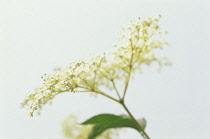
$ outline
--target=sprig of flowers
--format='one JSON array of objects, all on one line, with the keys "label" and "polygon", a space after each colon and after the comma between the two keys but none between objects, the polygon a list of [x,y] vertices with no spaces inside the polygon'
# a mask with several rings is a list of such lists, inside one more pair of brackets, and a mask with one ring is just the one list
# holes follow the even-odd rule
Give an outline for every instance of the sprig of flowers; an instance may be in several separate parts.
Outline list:
[{"label": "sprig of flowers", "polygon": [[[23,107],[27,107],[29,110],[29,115],[32,116],[36,110],[40,111],[43,106],[57,95],[63,92],[93,92],[102,95],[119,103],[122,105],[136,124],[142,136],[148,139],[149,138],[142,128],[132,115],[124,103],[124,99],[126,95],[131,73],[141,68],[143,64],[149,65],[153,62],[157,62],[161,65],[168,65],[169,63],[166,57],[160,57],[155,55],[155,50],[162,48],[162,47],[168,43],[160,36],[165,32],[159,29],[159,25],[158,22],[160,18],[159,15],[153,18],[148,18],[142,21],[140,18],[136,18],[130,21],[128,27],[122,29],[118,34],[117,40],[112,50],[106,53],[94,57],[86,60],[78,60],[71,63],[67,65],[65,69],[59,70],[45,77],[42,86],[36,89],[28,95],[22,104]],[[124,90],[120,93],[118,90],[116,83],[120,81],[124,83]],[[113,97],[104,91],[103,88],[109,89],[109,91],[116,91],[118,98]]]},{"label": "sprig of flowers", "polygon": [[94,92],[99,94],[106,95],[100,91],[100,86],[104,86],[110,89],[114,89],[111,84],[111,81],[124,79],[128,74],[137,69],[143,64],[149,65],[151,62],[156,61],[160,63],[162,62],[163,58],[157,57],[155,56],[154,51],[155,49],[159,48],[168,43],[160,38],[162,31],[158,31],[159,27],[158,23],[160,16],[158,16],[154,18],[149,18],[143,21],[139,18],[131,20],[129,25],[127,28],[123,28],[119,35],[116,45],[114,47],[113,51],[94,57],[89,60],[79,60],[74,62],[67,65],[66,69],[60,70],[46,77],[42,86],[38,88],[33,92],[29,94],[22,104],[23,107],[27,106],[30,110],[29,115],[33,116],[34,111],[41,108],[45,104],[55,96],[60,93],[68,91],[71,92]]}]

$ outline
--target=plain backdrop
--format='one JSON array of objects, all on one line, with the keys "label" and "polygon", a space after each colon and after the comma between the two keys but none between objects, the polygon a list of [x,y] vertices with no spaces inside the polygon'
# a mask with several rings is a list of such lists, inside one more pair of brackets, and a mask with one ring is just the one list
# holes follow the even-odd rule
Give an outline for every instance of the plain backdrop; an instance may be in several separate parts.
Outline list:
[{"label": "plain backdrop", "polygon": [[[127,114],[121,106],[101,96],[94,98],[88,94],[64,93],[55,97],[52,105],[46,105],[43,109],[40,116],[36,114],[33,118],[28,117],[26,109],[20,109],[20,104],[28,92],[41,85],[42,81],[41,77],[46,73],[52,72],[54,68],[58,67],[63,68],[69,63],[77,59],[88,58],[90,54],[101,53],[112,48],[116,35],[121,26],[126,26],[130,18],[135,17],[147,18],[161,13],[162,17],[160,24],[162,28],[168,31],[166,38],[170,45],[161,51],[168,56],[173,64],[171,67],[164,67],[159,73],[157,64],[153,64],[149,67],[145,66],[142,74],[135,74],[129,86],[126,101],[127,105],[136,118],[146,117],[147,123],[146,131],[152,139],[210,139],[210,48],[209,44],[210,36],[210,2],[206,1],[180,1],[154,0],[148,1],[138,0],[103,0],[18,0],[20,1],[10,0],[5,1],[0,0],[0,139],[64,139],[61,130],[61,123],[70,113],[78,113],[80,116],[80,122],[96,114],[104,113]],[[120,133],[119,139],[136,139],[140,138],[139,134],[133,129],[128,129]]]}]

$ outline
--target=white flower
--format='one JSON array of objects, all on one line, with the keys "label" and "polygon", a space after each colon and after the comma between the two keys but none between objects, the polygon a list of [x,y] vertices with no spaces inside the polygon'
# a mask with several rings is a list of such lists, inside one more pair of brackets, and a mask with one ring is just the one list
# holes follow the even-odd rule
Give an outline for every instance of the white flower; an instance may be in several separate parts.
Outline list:
[{"label": "white flower", "polygon": [[66,68],[62,70],[57,70],[52,74],[46,77],[42,86],[38,88],[26,98],[22,104],[23,107],[27,106],[30,110],[29,115],[32,116],[35,110],[40,110],[44,104],[46,104],[49,100],[53,99],[56,95],[66,91],[73,92],[94,92],[103,95],[107,96],[100,88],[107,88],[112,91],[114,88],[112,84],[112,80],[119,81],[123,81],[128,82],[129,79],[131,72],[140,68],[143,63],[148,65],[155,61],[162,64],[166,59],[155,56],[154,51],[159,48],[161,48],[168,43],[161,39],[160,35],[162,31],[159,30],[158,19],[159,21],[160,16],[153,18],[149,18],[145,20],[140,20],[140,18],[135,19],[131,20],[127,28],[123,28],[112,51],[99,56],[96,56],[90,59],[86,60],[79,60],[72,63],[68,64]]}]

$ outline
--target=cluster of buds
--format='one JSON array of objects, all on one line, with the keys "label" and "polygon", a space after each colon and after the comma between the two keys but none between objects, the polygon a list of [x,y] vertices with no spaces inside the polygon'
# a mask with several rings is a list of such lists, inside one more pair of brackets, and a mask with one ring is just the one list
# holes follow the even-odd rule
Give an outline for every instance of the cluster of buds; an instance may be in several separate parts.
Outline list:
[{"label": "cluster of buds", "polygon": [[142,20],[138,18],[131,20],[127,28],[122,28],[117,39],[116,43],[111,51],[94,57],[87,60],[79,60],[69,64],[67,66],[65,69],[59,70],[49,75],[44,78],[44,82],[42,86],[36,89],[28,95],[22,104],[23,107],[29,107],[29,115],[32,116],[35,110],[40,110],[44,104],[45,104],[55,97],[58,94],[65,92],[96,92],[94,93],[105,95],[101,89],[102,88],[107,88],[112,91],[115,87],[112,84],[113,81],[125,81],[129,80],[128,75],[130,76],[131,72],[141,68],[141,65],[144,64],[148,65],[155,61],[161,64],[167,64],[163,58],[155,55],[155,50],[163,47],[167,42],[162,39],[160,35],[164,32],[159,29],[158,23],[160,16],[155,17]]}]

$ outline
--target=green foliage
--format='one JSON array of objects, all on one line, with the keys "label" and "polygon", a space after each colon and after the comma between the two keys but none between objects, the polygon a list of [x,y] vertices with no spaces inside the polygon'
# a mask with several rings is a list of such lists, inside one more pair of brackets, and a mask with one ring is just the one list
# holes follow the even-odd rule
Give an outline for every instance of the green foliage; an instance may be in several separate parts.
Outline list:
[{"label": "green foliage", "polygon": [[101,114],[99,115],[93,116],[93,117],[89,119],[82,123],[84,125],[91,124],[95,125],[94,126],[88,137],[88,139],[93,139],[100,134],[106,130],[112,128],[118,128],[127,127],[135,129],[138,131],[138,128],[134,121],[130,118],[126,116],[121,115],[105,114]]}]

